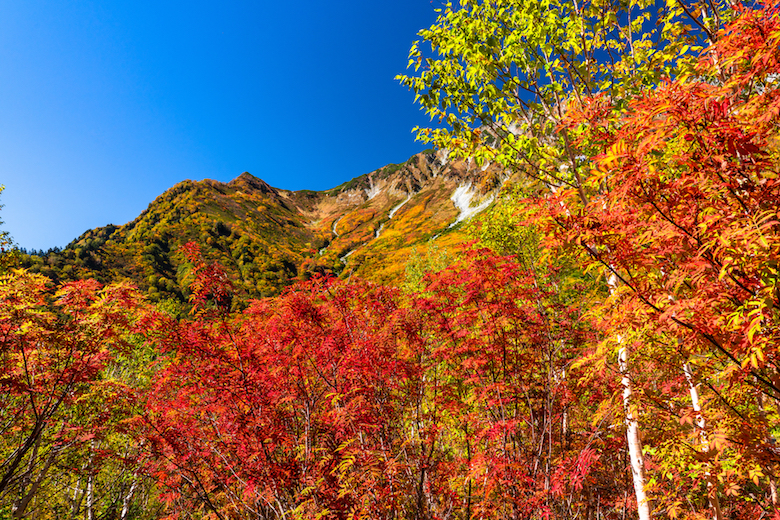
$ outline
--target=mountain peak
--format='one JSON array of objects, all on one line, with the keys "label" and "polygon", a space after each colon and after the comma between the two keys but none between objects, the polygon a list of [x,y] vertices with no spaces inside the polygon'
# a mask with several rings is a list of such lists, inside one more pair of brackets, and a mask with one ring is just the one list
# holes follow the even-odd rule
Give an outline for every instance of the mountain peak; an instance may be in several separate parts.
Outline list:
[{"label": "mountain peak", "polygon": [[265,193],[276,193],[276,190],[264,181],[254,176],[248,172],[244,172],[237,177],[229,182],[228,186],[239,189],[250,191]]}]

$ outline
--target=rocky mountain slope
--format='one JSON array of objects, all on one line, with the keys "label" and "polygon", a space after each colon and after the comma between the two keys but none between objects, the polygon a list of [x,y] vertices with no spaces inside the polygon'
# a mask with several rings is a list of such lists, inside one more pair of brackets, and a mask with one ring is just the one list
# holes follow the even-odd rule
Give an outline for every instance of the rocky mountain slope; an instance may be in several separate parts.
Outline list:
[{"label": "rocky mountain slope", "polygon": [[480,168],[465,161],[446,161],[446,154],[426,152],[415,155],[405,163],[386,166],[324,192],[277,190],[247,172],[226,184],[211,180],[183,181],[162,194],[136,219],[122,226],[108,226],[87,231],[61,251],[23,255],[23,265],[58,280],[91,277],[106,281],[129,279],[153,297],[185,299],[189,268],[178,248],[188,241],[200,242],[208,258],[221,262],[228,270],[240,292],[249,297],[273,296],[294,280],[319,272],[347,276],[354,274],[383,283],[397,283],[403,279],[405,265],[412,252],[434,239],[443,248],[465,241],[460,224],[490,205],[506,179],[502,171],[491,166]]}]

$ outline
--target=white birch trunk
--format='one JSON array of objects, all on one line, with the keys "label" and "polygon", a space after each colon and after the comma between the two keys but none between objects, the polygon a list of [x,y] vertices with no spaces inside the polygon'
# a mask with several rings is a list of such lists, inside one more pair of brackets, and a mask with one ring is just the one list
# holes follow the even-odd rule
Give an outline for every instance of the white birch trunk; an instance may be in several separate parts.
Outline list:
[{"label": "white birch trunk", "polygon": [[90,454],[88,466],[87,486],[86,493],[86,516],[87,520],[94,520],[94,502],[95,504],[94,495],[94,465],[95,451],[98,445],[93,439],[90,443]]},{"label": "white birch trunk", "polygon": [[72,500],[71,505],[71,512],[69,520],[74,520],[78,514],[81,508],[81,504],[85,493],[81,488],[81,477],[79,479],[74,487],[74,491]]},{"label": "white birch trunk", "polygon": [[642,451],[642,445],[640,437],[637,408],[633,401],[633,393],[629,368],[629,351],[627,346],[623,345],[619,352],[619,366],[622,377],[621,382],[623,389],[623,403],[625,414],[627,442],[633,481],[634,490],[637,502],[639,520],[650,520],[651,515],[649,501],[645,491],[645,482],[644,461]]},{"label": "white birch trunk", "polygon": [[[564,448],[568,448],[568,441],[569,427],[568,406],[564,404],[563,409],[561,424],[562,439]],[[561,372],[561,381],[564,382],[566,381],[566,368],[564,367]]]},{"label": "white birch trunk", "polygon": [[94,520],[94,479],[91,473],[88,475],[87,490],[87,501],[86,506],[87,520]]},{"label": "white birch trunk", "polygon": [[[703,416],[699,399],[698,388],[694,381],[691,369],[689,364],[685,363],[683,367],[687,382],[688,382],[693,410],[696,414],[696,425],[699,430],[699,439],[701,447],[703,453],[709,453],[709,444],[706,432],[706,422]],[[713,514],[713,520],[723,520],[718,494],[717,488],[714,484],[709,467],[709,463],[707,463],[707,468],[705,472],[705,478],[707,479],[708,501],[711,510]]]},{"label": "white birch trunk", "polygon": [[[637,502],[638,520],[650,520],[651,516],[649,500],[645,491],[645,474],[638,418],[638,409],[634,401],[629,362],[630,355],[629,348],[621,335],[617,339],[620,346],[618,357],[618,362],[621,375],[621,385],[623,389],[623,403],[626,425],[626,434],[634,491]],[[618,279],[614,272],[607,279],[610,294],[614,293],[618,284]]]},{"label": "white birch trunk", "polygon": [[126,495],[123,500],[123,505],[122,510],[120,516],[120,520],[126,520],[128,514],[130,510],[130,504],[138,484],[138,480],[134,480],[132,483],[128,493]]}]

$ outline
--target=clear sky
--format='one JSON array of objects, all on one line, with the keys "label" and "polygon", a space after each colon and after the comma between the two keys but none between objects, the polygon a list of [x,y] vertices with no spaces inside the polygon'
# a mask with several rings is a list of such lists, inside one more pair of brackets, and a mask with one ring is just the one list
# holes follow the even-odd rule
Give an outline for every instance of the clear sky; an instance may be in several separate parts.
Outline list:
[{"label": "clear sky", "polygon": [[429,120],[413,103],[413,95],[392,78],[405,70],[409,49],[419,30],[432,24],[442,0],[381,0],[215,1],[11,0],[0,2],[0,184],[6,185],[0,217],[18,245],[30,249],[61,248],[86,230],[111,223],[121,225],[135,218],[155,197],[181,180],[210,178],[227,182],[245,170],[283,189],[326,189],[389,163],[402,162],[425,147],[415,141],[410,129]]}]

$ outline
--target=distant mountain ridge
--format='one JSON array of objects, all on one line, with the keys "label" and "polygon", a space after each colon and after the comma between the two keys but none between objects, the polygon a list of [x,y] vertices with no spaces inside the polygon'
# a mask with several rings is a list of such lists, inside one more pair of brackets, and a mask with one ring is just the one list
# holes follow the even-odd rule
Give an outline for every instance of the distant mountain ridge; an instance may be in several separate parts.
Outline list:
[{"label": "distant mountain ridge", "polygon": [[445,248],[467,240],[457,224],[490,206],[507,177],[498,167],[478,167],[468,161],[448,161],[445,153],[422,152],[402,164],[390,164],[325,191],[281,190],[246,172],[226,184],[214,180],[182,181],[159,196],[134,220],[122,226],[107,226],[87,231],[62,250],[43,255],[23,255],[22,265],[58,280],[93,277],[103,281],[129,279],[152,297],[186,298],[190,269],[178,248],[191,240],[201,244],[208,258],[221,262],[226,267],[239,291],[249,297],[273,296],[294,280],[305,278],[316,272],[347,276],[353,273],[381,283],[394,284],[403,280],[405,264],[413,250],[434,239]]}]

